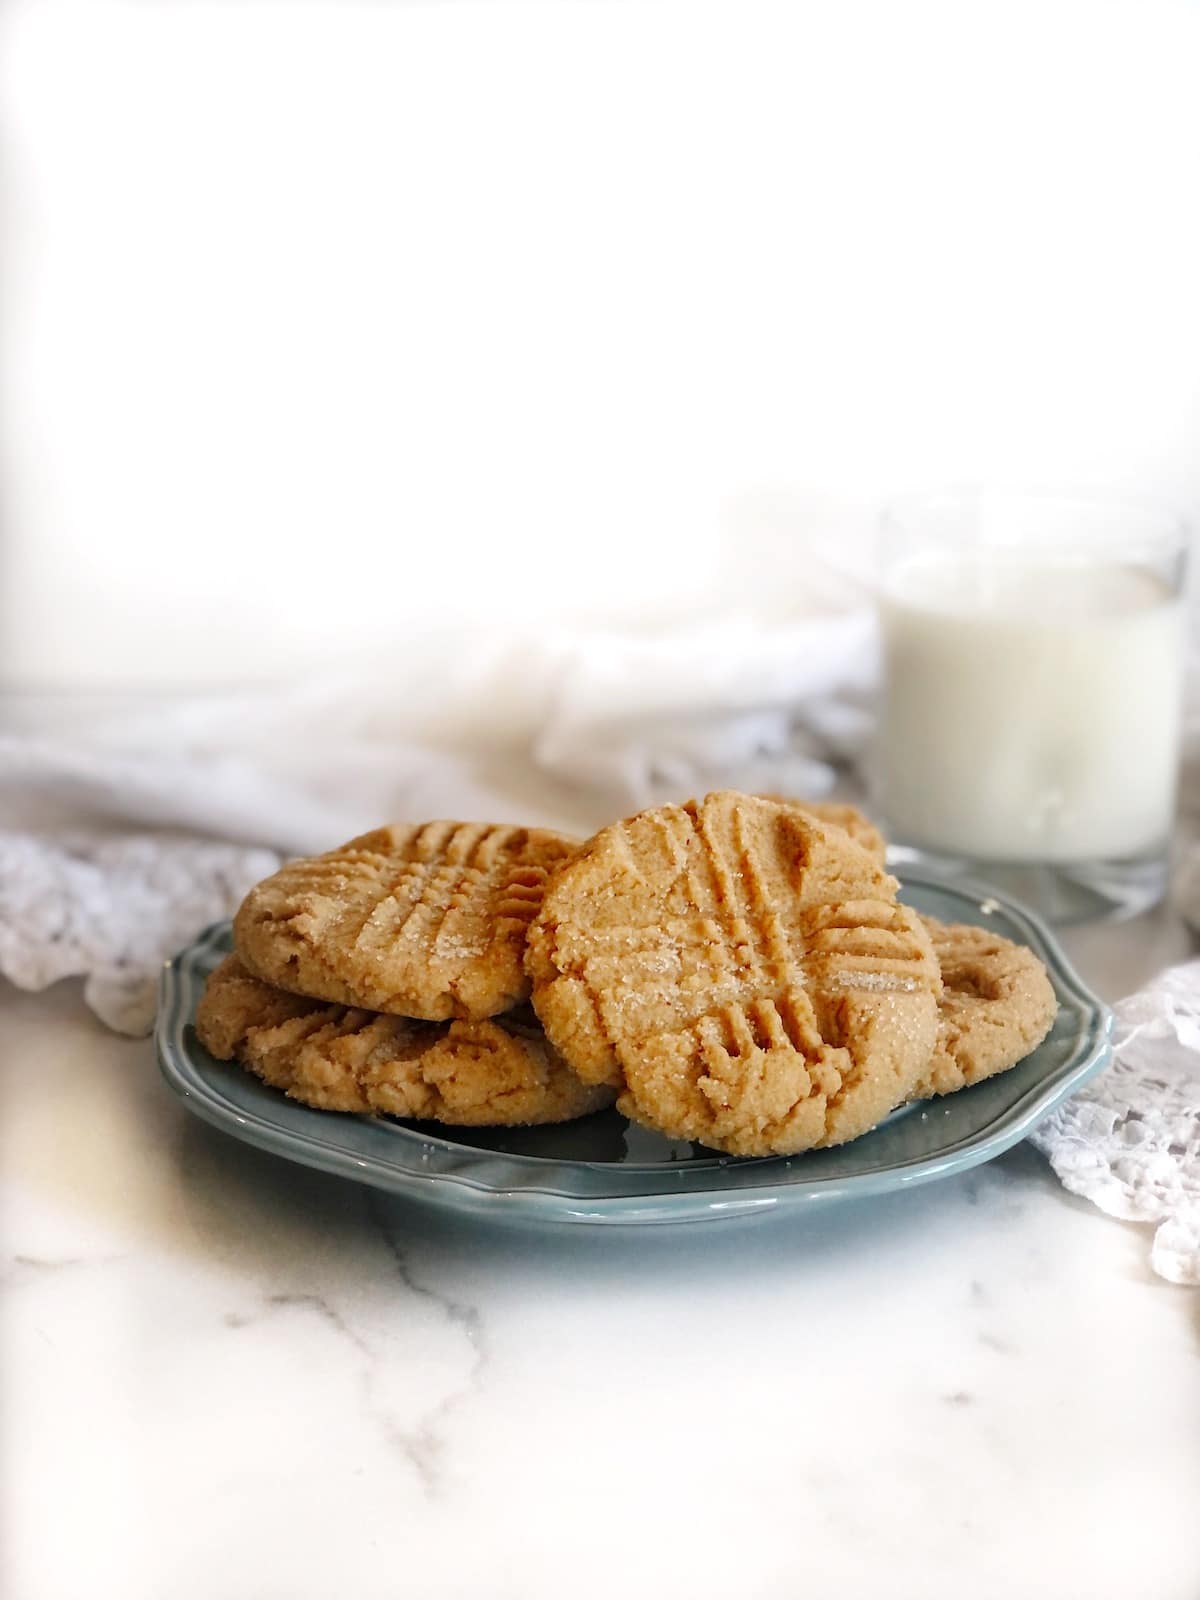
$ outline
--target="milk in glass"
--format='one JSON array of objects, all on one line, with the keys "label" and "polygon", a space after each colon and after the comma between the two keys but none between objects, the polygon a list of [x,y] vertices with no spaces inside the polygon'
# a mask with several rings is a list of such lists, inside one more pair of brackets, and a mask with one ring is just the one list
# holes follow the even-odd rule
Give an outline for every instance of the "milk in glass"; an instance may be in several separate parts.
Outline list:
[{"label": "milk in glass", "polygon": [[1157,574],[1132,564],[1093,558],[1043,559],[1027,549],[976,547],[956,551],[944,545],[913,555],[892,571],[882,606],[886,669],[880,757],[887,821],[901,839],[936,850],[995,861],[1063,863],[1139,858],[1162,850],[1171,828],[1178,765],[1184,622],[1181,599]]}]

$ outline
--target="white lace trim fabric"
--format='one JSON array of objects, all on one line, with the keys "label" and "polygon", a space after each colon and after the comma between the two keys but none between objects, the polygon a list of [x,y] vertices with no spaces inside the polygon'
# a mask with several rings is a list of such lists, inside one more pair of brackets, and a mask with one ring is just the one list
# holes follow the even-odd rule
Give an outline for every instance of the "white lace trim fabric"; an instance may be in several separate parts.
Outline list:
[{"label": "white lace trim fabric", "polygon": [[1164,971],[1152,984],[1117,1006],[1113,1065],[1036,1129],[1030,1141],[1046,1155],[1063,1185],[1117,1219],[1156,1224],[1150,1261],[1155,1273],[1176,1284],[1200,1285],[1200,959]]},{"label": "white lace trim fabric", "polygon": [[0,972],[21,988],[35,991],[67,977],[84,976],[86,1004],[114,1031],[133,1036],[148,1034],[154,1022],[158,971],[163,961],[188,942],[205,926],[232,913],[250,886],[279,865],[281,857],[271,850],[214,842],[142,834],[114,836],[84,831],[55,836],[0,832]]}]

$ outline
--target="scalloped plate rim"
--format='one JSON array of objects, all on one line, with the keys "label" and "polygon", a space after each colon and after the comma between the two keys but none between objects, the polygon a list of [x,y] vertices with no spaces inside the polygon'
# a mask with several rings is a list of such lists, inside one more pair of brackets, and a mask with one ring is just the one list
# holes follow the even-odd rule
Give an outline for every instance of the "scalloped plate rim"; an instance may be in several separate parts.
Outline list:
[{"label": "scalloped plate rim", "polygon": [[[897,871],[903,889],[929,890],[961,901],[963,912],[999,909],[1044,961],[1062,1003],[1067,1000],[1080,1019],[1071,1057],[1032,1086],[983,1129],[963,1136],[939,1151],[853,1173],[807,1178],[794,1166],[803,1156],[738,1160],[717,1155],[684,1164],[637,1162],[610,1163],[489,1150],[384,1119],[315,1112],[278,1097],[290,1115],[299,1110],[333,1125],[327,1132],[310,1133],[243,1109],[222,1095],[207,1063],[194,1055],[183,1033],[191,1022],[204,964],[228,947],[229,922],[213,924],[163,967],[155,1035],[159,1066],[167,1083],[194,1115],[238,1139],[302,1165],[357,1180],[399,1195],[496,1220],[555,1223],[660,1224],[724,1220],[883,1194],[949,1176],[995,1158],[1023,1139],[1053,1109],[1105,1066],[1111,1054],[1112,1013],[1082,982],[1045,924],[1032,912],[990,886],[907,865]],[[585,1195],[537,1182],[534,1174],[549,1167],[624,1175],[696,1175],[686,1188]],[[360,1127],[387,1127],[407,1150],[415,1143],[426,1165],[431,1154],[478,1169],[495,1163],[510,1169],[510,1181],[500,1183],[462,1171],[422,1170],[352,1148]],[[721,1180],[730,1170],[760,1169],[764,1183],[739,1189]]]}]

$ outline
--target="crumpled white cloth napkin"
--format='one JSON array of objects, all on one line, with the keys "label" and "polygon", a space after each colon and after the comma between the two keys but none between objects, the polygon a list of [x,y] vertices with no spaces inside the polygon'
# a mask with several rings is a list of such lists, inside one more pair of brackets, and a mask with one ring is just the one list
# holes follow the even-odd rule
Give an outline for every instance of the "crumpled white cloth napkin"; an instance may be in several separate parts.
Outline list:
[{"label": "crumpled white cloth napkin", "polygon": [[0,826],[44,832],[55,827],[167,829],[194,836],[304,853],[317,851],[394,816],[447,814],[447,808],[493,806],[498,797],[474,787],[466,758],[377,728],[377,710],[385,697],[378,686],[346,684],[174,700],[162,705],[101,714],[43,733],[0,734]]},{"label": "crumpled white cloth napkin", "polygon": [[1115,1008],[1114,1060],[1110,1068],[1055,1112],[1031,1134],[1031,1142],[1046,1154],[1063,1185],[1116,1218],[1155,1224],[1150,1263],[1159,1275],[1178,1284],[1200,1285],[1200,959],[1168,970]]},{"label": "crumpled white cloth napkin", "polygon": [[596,791],[618,815],[662,801],[732,784],[750,791],[770,788],[816,798],[833,786],[836,765],[859,757],[872,727],[870,702],[878,676],[875,624],[870,610],[854,610],[768,626],[744,616],[653,636],[597,634],[565,659],[552,687],[545,722],[532,747],[535,760],[544,770]]},{"label": "crumpled white cloth napkin", "polygon": [[[322,850],[384,820],[443,816],[565,824],[561,814],[538,814],[516,788],[482,777],[464,755],[415,740],[406,730],[402,698],[379,677],[336,679],[274,692],[196,697],[93,714],[75,710],[44,731],[0,734],[0,971],[23,988],[39,988],[68,975],[84,977],[87,1002],[108,1025],[127,1033],[149,1031],[158,966],[203,925],[232,913],[247,888],[287,855]],[[855,752],[870,725],[864,701],[874,678],[872,618],[859,611],[767,625],[734,619],[650,637],[610,633],[551,640],[513,660],[489,642],[478,664],[454,663],[474,699],[486,699],[488,676],[508,701],[519,686],[534,737],[517,756],[528,794],[539,771],[588,795],[586,809],[597,822],[659,799],[731,784],[819,795],[833,783],[834,764]]]}]

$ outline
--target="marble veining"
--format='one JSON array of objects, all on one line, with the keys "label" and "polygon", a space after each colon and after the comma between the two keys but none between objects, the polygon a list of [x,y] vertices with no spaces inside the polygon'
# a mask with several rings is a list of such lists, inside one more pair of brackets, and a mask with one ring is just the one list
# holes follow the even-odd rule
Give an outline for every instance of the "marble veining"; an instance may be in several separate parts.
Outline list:
[{"label": "marble veining", "polygon": [[[234,1330],[250,1327],[268,1317],[294,1315],[317,1317],[349,1347],[348,1358],[362,1392],[362,1413],[410,1463],[425,1494],[435,1495],[441,1487],[440,1458],[444,1443],[438,1431],[440,1421],[470,1387],[479,1366],[478,1356],[472,1361],[464,1388],[451,1390],[415,1427],[406,1425],[391,1411],[381,1376],[386,1356],[335,1305],[316,1293],[275,1292],[264,1296],[258,1313],[225,1312],[223,1325]],[[424,1295],[445,1311],[449,1321],[468,1330],[468,1336],[477,1350],[478,1315],[469,1308],[449,1303],[416,1285],[401,1264],[401,1280],[412,1293]],[[402,1264],[402,1257],[392,1241],[388,1244],[395,1260]]]},{"label": "marble veining", "polygon": [[4,1266],[0,1270],[0,1287],[11,1292],[35,1285],[47,1276],[100,1267],[120,1258],[112,1256],[45,1257],[18,1253],[4,1259]]},{"label": "marble veining", "polygon": [[66,989],[0,1006],[4,1176],[3,1372],[0,1589],[6,1600],[396,1600],[604,1600],[687,1594],[690,1600],[792,1600],[814,1592],[851,1600],[1012,1600],[1195,1600],[1200,1584],[1194,1513],[1200,1498],[1200,1298],[1152,1278],[1142,1236],[1065,1195],[1036,1151],[1021,1145],[978,1172],[812,1217],[746,1219],[677,1230],[526,1230],[445,1217],[270,1158],[197,1123],[157,1084],[150,1046],[111,1038]]},{"label": "marble veining", "polygon": [[466,1374],[461,1386],[446,1393],[425,1418],[417,1430],[397,1434],[397,1439],[417,1470],[426,1494],[431,1495],[441,1490],[445,1448],[444,1425],[449,1416],[481,1382],[487,1359],[487,1350],[483,1335],[483,1315],[478,1307],[443,1293],[419,1281],[375,1191],[363,1190],[368,1214],[378,1229],[402,1283],[410,1293],[426,1300],[444,1315],[450,1328],[457,1330],[466,1341],[470,1352]]}]

